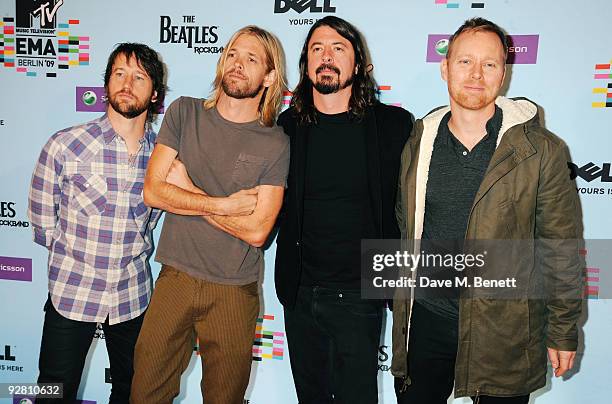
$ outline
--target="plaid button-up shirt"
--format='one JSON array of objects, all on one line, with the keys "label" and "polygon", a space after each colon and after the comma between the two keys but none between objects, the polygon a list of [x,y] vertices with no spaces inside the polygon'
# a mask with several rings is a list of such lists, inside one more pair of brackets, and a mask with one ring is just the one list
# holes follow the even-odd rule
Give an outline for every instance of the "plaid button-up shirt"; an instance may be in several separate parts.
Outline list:
[{"label": "plaid button-up shirt", "polygon": [[155,133],[147,130],[142,140],[137,155],[130,158],[126,143],[113,129],[108,117],[104,116],[84,124],[60,131],[53,135],[42,150],[33,175],[29,198],[29,215],[34,233],[34,242],[49,248],[48,272],[51,301],[58,312],[69,319],[91,322],[104,322],[108,315],[110,325],[138,317],[147,307],[152,291],[152,282],[149,259],[153,249],[152,232],[161,214],[159,210],[148,208],[144,203],[142,195],[146,165],[154,146]]}]

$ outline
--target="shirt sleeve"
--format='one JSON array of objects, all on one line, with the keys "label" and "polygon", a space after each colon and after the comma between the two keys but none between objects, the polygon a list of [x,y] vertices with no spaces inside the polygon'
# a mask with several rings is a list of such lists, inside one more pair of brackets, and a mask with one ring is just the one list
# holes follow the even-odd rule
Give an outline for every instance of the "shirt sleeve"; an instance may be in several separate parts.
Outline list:
[{"label": "shirt sleeve", "polygon": [[53,136],[43,148],[38,159],[32,178],[29,195],[28,212],[29,219],[32,225],[34,242],[43,246],[50,248],[52,240],[52,236],[58,221],[58,216],[61,193],[60,178],[63,167],[62,148],[57,136]]},{"label": "shirt sleeve", "polygon": [[287,177],[289,168],[290,156],[290,144],[288,136],[283,135],[285,138],[285,143],[277,157],[269,166],[259,182],[260,185],[270,185],[287,187]]},{"label": "shirt sleeve", "polygon": [[183,96],[170,104],[165,114],[156,139],[156,142],[172,148],[178,152],[180,147],[181,127],[181,107]]}]

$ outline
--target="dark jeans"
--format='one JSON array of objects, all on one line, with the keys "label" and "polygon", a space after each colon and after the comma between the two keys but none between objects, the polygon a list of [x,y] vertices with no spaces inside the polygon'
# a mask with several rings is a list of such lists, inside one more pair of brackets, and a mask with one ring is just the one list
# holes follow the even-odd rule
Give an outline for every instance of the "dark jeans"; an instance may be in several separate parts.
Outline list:
[{"label": "dark jeans", "polygon": [[[63,399],[54,400],[48,399],[37,399],[36,403],[71,403],[75,402],[78,389],[86,358],[89,349],[96,329],[96,323],[71,320],[64,317],[58,313],[49,298],[45,305],[45,317],[40,351],[38,383],[63,383]],[[107,319],[102,325],[109,357],[112,386],[109,403],[128,403],[133,373],[133,359],[134,349],[144,316],[142,313],[138,318],[110,326]]]},{"label": "dark jeans", "polygon": [[300,287],[295,307],[284,311],[286,332],[291,366],[299,404],[370,404],[378,402],[377,376],[378,368],[378,352],[382,322],[383,304],[379,301],[361,299],[359,290],[343,290],[318,287]]},{"label": "dark jeans", "polygon": [[[395,387],[398,404],[446,404],[452,392],[454,383],[454,370],[457,351],[458,331],[458,325],[457,321],[439,315],[430,311],[420,304],[415,302],[412,313],[409,342],[408,371],[411,379],[411,383],[404,392],[400,392],[402,379],[395,379]],[[480,396],[471,398],[476,404],[527,404],[529,400],[529,395],[509,397]]]}]

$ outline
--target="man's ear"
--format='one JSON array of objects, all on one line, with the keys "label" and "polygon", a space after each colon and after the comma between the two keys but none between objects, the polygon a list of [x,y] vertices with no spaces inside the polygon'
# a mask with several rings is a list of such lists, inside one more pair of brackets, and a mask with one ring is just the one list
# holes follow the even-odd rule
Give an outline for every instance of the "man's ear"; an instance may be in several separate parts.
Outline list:
[{"label": "man's ear", "polygon": [[152,97],[151,98],[151,102],[153,102],[153,103],[157,101],[157,91],[153,91]]},{"label": "man's ear", "polygon": [[446,82],[448,81],[448,60],[447,58],[443,58],[440,63],[440,71],[442,79]]},{"label": "man's ear", "polygon": [[276,71],[277,70],[273,69],[271,71],[267,73],[264,77],[263,84],[264,87],[270,87],[276,81],[277,77]]}]

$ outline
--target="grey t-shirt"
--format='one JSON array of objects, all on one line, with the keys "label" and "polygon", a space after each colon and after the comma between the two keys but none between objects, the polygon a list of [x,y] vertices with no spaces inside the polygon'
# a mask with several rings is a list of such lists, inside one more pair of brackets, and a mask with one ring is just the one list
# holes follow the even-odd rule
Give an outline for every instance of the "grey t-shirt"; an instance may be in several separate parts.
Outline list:
[{"label": "grey t-shirt", "polygon": [[[203,106],[204,99],[181,97],[170,105],[166,112],[156,141],[178,151],[178,158],[184,163],[195,186],[212,196],[224,197],[243,189],[248,189],[258,185],[285,186],[289,165],[289,139],[278,126],[266,127],[257,122],[235,123],[224,119],[215,108],[206,110]],[[261,249],[251,246],[245,242],[214,227],[201,217],[177,215],[167,212],[164,221],[155,260],[164,264],[172,266],[193,276],[217,283],[241,285],[257,281],[263,266],[263,254]]]}]

